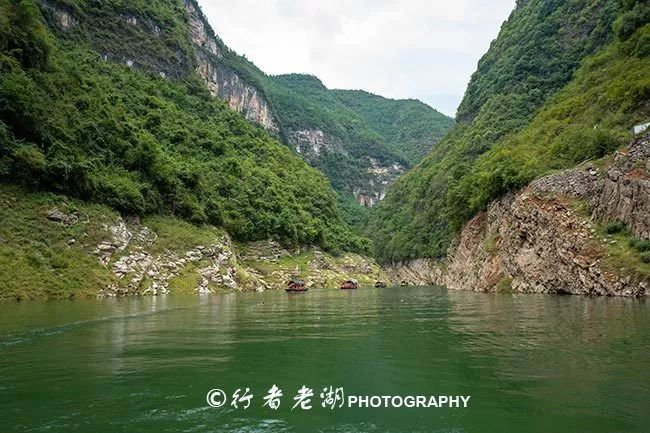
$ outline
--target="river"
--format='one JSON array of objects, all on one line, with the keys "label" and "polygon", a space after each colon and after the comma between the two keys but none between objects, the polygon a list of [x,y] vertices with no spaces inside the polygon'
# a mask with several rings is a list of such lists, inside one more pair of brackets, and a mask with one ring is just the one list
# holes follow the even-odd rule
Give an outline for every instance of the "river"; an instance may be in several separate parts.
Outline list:
[{"label": "river", "polygon": [[[361,289],[355,291],[317,290],[295,295],[278,292],[92,300],[33,302],[0,305],[0,431],[12,432],[364,432],[644,432],[650,427],[650,307],[644,300],[537,295],[488,294],[450,291],[436,287]],[[337,407],[351,396],[471,396],[467,407]],[[310,409],[292,408],[297,392],[303,385],[313,390]],[[205,394],[212,389],[222,389],[229,401],[221,408],[209,407]],[[283,392],[278,410],[263,405],[264,397],[274,384]],[[320,393],[330,388],[339,390],[335,408],[323,407]],[[244,398],[235,409],[230,403],[236,389],[253,396],[247,409]]]}]

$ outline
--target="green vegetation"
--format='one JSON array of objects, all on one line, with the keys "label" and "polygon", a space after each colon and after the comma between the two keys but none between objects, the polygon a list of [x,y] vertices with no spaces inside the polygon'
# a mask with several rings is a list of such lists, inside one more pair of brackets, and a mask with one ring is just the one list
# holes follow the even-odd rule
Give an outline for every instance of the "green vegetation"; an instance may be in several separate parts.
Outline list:
[{"label": "green vegetation", "polygon": [[626,230],[626,225],[623,223],[619,221],[609,222],[605,227],[605,232],[611,235],[620,233]]},{"label": "green vegetation", "polygon": [[451,119],[422,103],[415,100],[391,100],[363,91],[327,89],[317,77],[300,74],[289,74],[271,77],[272,84],[266,86],[270,89],[268,93],[284,131],[307,129],[320,129],[343,141],[353,160],[363,157],[371,157],[383,162],[395,162],[405,164],[418,162],[449,129],[453,123]]},{"label": "green vegetation", "polygon": [[512,282],[513,282],[512,278],[508,277],[504,277],[499,280],[499,281],[496,286],[496,290],[499,292],[511,292],[512,290]]},{"label": "green vegetation", "polygon": [[207,225],[196,225],[168,216],[150,216],[142,219],[142,224],[156,233],[156,242],[149,246],[148,250],[152,255],[163,254],[166,250],[173,251],[187,251],[192,249],[199,245],[208,246],[215,243],[215,240],[225,235],[223,231]]},{"label": "green vegetation", "polygon": [[417,164],[449,130],[453,125],[453,120],[418,100],[397,100],[389,99],[360,90],[334,90],[333,92],[336,96],[347,108],[351,110],[366,124],[383,137],[387,146],[395,153],[405,159],[411,164]]},{"label": "green vegetation", "polygon": [[[102,225],[116,219],[118,214],[105,207],[67,199],[48,192],[28,193],[23,189],[15,186],[0,185],[0,267],[2,274],[0,281],[0,301],[42,298],[63,298],[92,295],[113,281],[112,273],[101,265],[95,256],[90,254],[103,237]],[[79,223],[69,226],[47,220],[47,212],[55,207],[66,213],[78,212],[81,217]]]},{"label": "green vegetation", "polygon": [[[534,179],[551,171],[571,167],[584,161],[602,157],[628,142],[631,137],[629,130],[631,126],[647,118],[650,114],[647,101],[650,96],[650,77],[647,73],[650,62],[650,57],[646,56],[642,58],[625,54],[627,47],[626,43],[616,42],[598,54],[587,59],[576,73],[574,80],[548,102],[522,131],[504,139],[476,160],[472,168],[453,186],[448,196],[448,202],[457,216],[466,217],[486,207],[490,202],[506,191],[521,187]],[[646,26],[640,33],[650,31],[650,26]]]},{"label": "green vegetation", "polygon": [[[383,262],[421,257],[438,257],[444,255],[452,239],[466,220],[505,193],[520,188],[533,179],[554,170],[570,167],[587,159],[601,157],[629,140],[629,126],[650,116],[650,78],[647,73],[650,63],[644,44],[650,31],[638,17],[648,7],[642,2],[633,2],[569,0],[546,1],[531,0],[519,6],[504,25],[498,38],[480,62],[458,111],[459,124],[433,150],[422,163],[400,178],[371,218],[367,232],[375,241],[378,258]],[[625,38],[614,39],[612,26],[617,28],[626,27]],[[633,10],[633,18],[624,18]]]},{"label": "green vegetation", "polygon": [[624,224],[618,221],[611,221],[606,223],[602,222],[597,226],[596,235],[601,240],[605,250],[605,256],[603,260],[603,268],[612,272],[628,275],[634,279],[642,281],[646,281],[650,280],[650,241],[635,238]]},{"label": "green vegetation", "polygon": [[[343,219],[336,196],[323,176],[307,166],[288,149],[211,97],[207,89],[194,74],[171,81],[106,61],[81,42],[56,42],[42,24],[39,12],[33,1],[0,1],[0,15],[5,19],[0,36],[2,54],[0,65],[0,179],[40,189],[51,189],[109,206],[124,213],[141,215],[164,214],[175,215],[197,224],[208,223],[222,227],[239,240],[275,238],[288,245],[315,244],[331,251],[368,250],[368,242],[350,231]],[[112,6],[90,2],[85,11]],[[72,7],[83,2],[68,2]],[[139,7],[149,10],[143,1]]]},{"label": "green vegetation", "polygon": [[[94,204],[45,191],[34,192],[16,185],[0,184],[0,219],[4,222],[0,226],[0,267],[2,274],[0,281],[0,302],[17,300],[66,298],[95,296],[103,289],[113,285],[126,285],[131,278],[117,279],[109,267],[102,265],[96,253],[97,245],[113,239],[109,229],[118,220],[119,214],[105,205]],[[209,246],[218,242],[224,234],[221,230],[205,225],[196,225],[168,216],[151,216],[142,220],[142,224],[152,230],[156,236],[145,248],[154,257],[169,251],[182,255],[199,245]],[[170,287],[176,292],[195,292],[201,277],[196,271],[199,266],[209,266],[208,260],[189,264],[183,267],[179,276],[170,279]],[[47,219],[48,213],[55,209],[78,218],[67,225]],[[130,247],[113,256],[111,264],[120,256],[133,252]]]},{"label": "green vegetation", "polygon": [[354,188],[371,182],[367,171],[370,158],[387,165],[398,164],[406,167],[419,161],[425,153],[433,147],[453,124],[452,120],[422,103],[414,100],[391,100],[362,91],[338,90],[328,90],[319,79],[311,75],[290,74],[263,78],[262,82],[286,140],[292,131],[315,129],[321,130],[342,144],[345,152],[328,152],[311,163],[325,173],[337,190],[349,196]]},{"label": "green vegetation", "polygon": [[[105,1],[83,0],[53,0],[42,4],[44,16],[59,37],[71,43],[88,45],[107,59],[124,63],[125,59],[132,61],[134,66],[144,70],[164,72],[168,77],[186,77],[193,74],[195,66],[193,51],[188,38],[189,27],[187,15],[183,2],[176,0],[158,0],[153,2],[144,0],[111,0]],[[67,29],[62,29],[53,6],[58,10],[68,12],[73,22]]]},{"label": "green vegetation", "polygon": [[485,238],[484,245],[484,250],[489,254],[494,254],[498,251],[499,247],[498,244],[500,240],[500,237],[498,233],[491,233]]},{"label": "green vegetation", "polygon": [[[280,138],[287,144],[293,132],[304,130],[320,130],[342,145],[344,152],[325,152],[318,158],[308,161],[326,175],[334,187],[342,195],[341,202],[349,204],[353,188],[369,184],[371,178],[367,172],[371,158],[382,164],[399,164],[406,167],[420,160],[422,156],[436,144],[453,123],[451,119],[418,101],[410,100],[391,100],[364,92],[327,89],[317,77],[303,74],[268,76],[244,57],[229,49],[217,37],[223,57],[215,60],[229,67],[250,84],[258,88],[269,102],[280,129]],[[358,220],[358,205],[346,206],[348,221]]]},{"label": "green vegetation", "polygon": [[[386,165],[399,164],[406,167],[419,161],[426,152],[431,149],[452,126],[453,120],[420,102],[412,100],[390,100],[365,92],[327,89],[317,77],[305,74],[267,75],[246,58],[229,49],[218,36],[208,27],[207,32],[216,39],[220,54],[219,58],[206,50],[201,54],[233,71],[245,82],[256,88],[268,102],[280,128],[279,137],[284,143],[290,143],[290,136],[294,131],[309,130],[322,130],[333,140],[342,145],[342,151],[324,152],[317,158],[306,157],[309,163],[326,175],[339,195],[346,219],[351,222],[358,222],[365,212],[353,199],[352,190],[367,185],[374,179],[367,171],[372,159]],[[195,2],[198,12],[202,13]]]},{"label": "green vegetation", "polygon": [[[273,110],[279,120],[282,134],[289,134],[293,131],[306,130],[321,130],[334,139],[340,142],[346,152],[325,152],[318,158],[309,162],[324,173],[331,181],[335,189],[349,197],[355,187],[369,184],[369,177],[367,170],[369,163],[368,158],[372,158],[383,164],[397,163],[408,166],[407,161],[397,155],[387,146],[382,137],[359,118],[340,101],[333,92],[327,89],[315,76],[297,74],[268,77],[267,94],[269,95]],[[288,135],[283,140],[289,141]]]},{"label": "green vegetation", "polygon": [[[207,25],[205,31],[216,39],[219,57],[207,49],[199,49],[200,55],[233,71],[245,82],[257,88],[269,103],[280,129],[278,138],[287,144],[292,131],[308,129],[320,129],[342,146],[343,152],[325,152],[316,158],[305,158],[314,167],[325,174],[338,194],[339,205],[349,223],[360,224],[367,219],[367,213],[353,200],[352,193],[375,180],[367,170],[373,159],[384,165],[399,164],[406,167],[420,159],[440,138],[451,125],[452,120],[417,101],[393,101],[360,92],[330,91],[315,77],[296,74],[275,77],[267,76],[246,58],[229,49]],[[179,103],[177,98],[182,92],[206,93],[196,79],[196,54],[189,40],[189,15],[182,0],[164,0],[155,2],[114,0],[99,2],[91,0],[52,0],[41,4],[43,15],[67,56],[65,75],[82,62],[90,66],[91,49],[105,60],[131,65],[133,69],[177,80],[172,87],[176,93],[171,102],[186,112],[188,107]],[[124,73],[119,68],[103,65],[97,76],[103,76],[109,68],[115,76]],[[38,164],[39,155],[26,148],[24,158]],[[58,68],[65,64],[58,52],[53,62]],[[157,87],[160,80],[147,76],[149,87]],[[260,230],[256,227],[243,228],[247,237]],[[24,2],[22,7],[36,8],[33,0]],[[201,117],[208,117],[210,112],[193,111]],[[191,0],[192,6],[202,15],[197,2]],[[51,40],[50,35],[41,27],[41,31]],[[35,81],[36,88],[44,84],[40,81]],[[94,63],[103,63],[96,57]]]}]

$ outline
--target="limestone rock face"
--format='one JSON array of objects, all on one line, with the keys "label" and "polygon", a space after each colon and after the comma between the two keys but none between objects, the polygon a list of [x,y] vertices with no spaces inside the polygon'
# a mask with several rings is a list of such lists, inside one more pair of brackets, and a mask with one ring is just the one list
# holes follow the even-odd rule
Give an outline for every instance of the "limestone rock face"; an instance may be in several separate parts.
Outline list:
[{"label": "limestone rock face", "polygon": [[221,49],[217,43],[215,35],[211,32],[210,28],[207,24],[205,19],[192,1],[186,1],[185,3],[189,18],[190,32],[190,38],[193,44],[197,47],[206,49],[210,53],[220,58],[222,57]]},{"label": "limestone rock face", "polygon": [[[381,201],[385,196],[388,186],[394,182],[396,178],[404,172],[407,168],[397,163],[385,163],[371,157],[362,157],[363,166],[367,167],[364,173],[352,173],[357,180],[352,189],[352,194],[357,202],[363,206],[372,207]],[[311,165],[321,169],[321,160],[329,155],[339,155],[347,158],[349,154],[342,140],[321,130],[315,129],[291,130],[287,135],[288,143]],[[340,176],[350,176],[350,173],[341,173]]]},{"label": "limestone rock face", "polygon": [[290,131],[288,135],[288,141],[293,146],[297,153],[301,155],[306,161],[313,165],[316,164],[319,157],[328,152],[333,153],[340,153],[347,156],[347,152],[340,140],[327,134],[321,130],[313,129],[300,130]]},{"label": "limestone rock face", "polygon": [[238,75],[228,68],[219,63],[213,62],[203,53],[198,53],[197,57],[198,65],[198,73],[205,81],[212,95],[227,102],[230,108],[241,114],[248,120],[259,124],[268,130],[275,131],[279,131],[270,109],[265,99],[256,88],[245,83]]},{"label": "limestone rock face", "polygon": [[386,266],[384,269],[389,276],[393,284],[398,285],[416,286],[421,285],[444,285],[444,264],[439,261],[431,259],[417,259],[412,261],[404,263],[398,263]]},{"label": "limestone rock face", "polygon": [[223,47],[210,27],[206,19],[193,1],[187,0],[185,3],[189,18],[190,37],[195,53],[198,73],[206,83],[213,96],[226,101],[231,108],[241,114],[248,120],[259,124],[268,130],[277,132],[278,128],[268,103],[265,98],[257,88],[246,82],[235,72],[221,62],[223,58]]},{"label": "limestone rock face", "polygon": [[407,168],[397,163],[390,163],[386,164],[381,162],[374,158],[368,158],[368,166],[364,181],[362,182],[354,189],[353,194],[357,202],[363,206],[367,207],[371,207],[379,203],[385,197],[387,189]]},{"label": "limestone rock face", "polygon": [[605,176],[601,183],[599,193],[594,196],[591,202],[595,216],[602,219],[617,220],[625,223],[635,236],[642,239],[650,239],[650,136],[646,136],[626,152],[615,154],[613,165],[606,171]]},{"label": "limestone rock face", "polygon": [[288,280],[293,277],[304,278],[310,288],[338,288],[339,283],[350,278],[358,279],[364,287],[372,287],[379,280],[384,281],[388,278],[374,260],[355,254],[345,254],[335,257],[325,253],[314,247],[304,247],[288,250],[272,240],[235,245],[225,231],[215,228],[209,228],[204,244],[180,246],[177,238],[173,248],[161,247],[160,242],[161,236],[143,224],[136,217],[118,219],[102,226],[103,239],[94,247],[93,254],[103,266],[111,271],[114,282],[101,290],[97,296],[110,297],[133,295],[161,295],[176,291],[192,292],[200,294],[208,294],[223,290],[250,291],[260,291],[285,288]]},{"label": "limestone rock face", "polygon": [[466,224],[457,240],[450,248],[446,264],[424,261],[391,266],[387,270],[395,283],[403,279],[413,284],[444,284],[453,289],[480,291],[502,291],[626,296],[650,296],[650,282],[634,275],[606,266],[607,242],[617,242],[599,238],[596,228],[598,221],[619,221],[625,223],[635,237],[650,240],[650,136],[636,140],[627,150],[616,154],[610,164],[603,167],[587,165],[536,180],[521,192],[507,196],[491,204],[487,211],[479,214]]}]

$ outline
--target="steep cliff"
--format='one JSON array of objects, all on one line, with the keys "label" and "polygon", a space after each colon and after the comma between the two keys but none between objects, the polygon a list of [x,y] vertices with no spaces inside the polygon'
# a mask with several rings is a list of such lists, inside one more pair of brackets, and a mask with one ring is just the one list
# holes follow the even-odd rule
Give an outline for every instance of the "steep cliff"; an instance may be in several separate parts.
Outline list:
[{"label": "steep cliff", "polygon": [[238,55],[227,48],[213,31],[195,0],[166,0],[155,5],[141,4],[137,2],[121,4],[108,3],[100,6],[87,1],[41,0],[40,4],[53,29],[64,39],[79,43],[88,43],[106,59],[171,78],[184,78],[196,71],[205,81],[214,96],[226,101],[231,108],[245,116],[249,120],[261,125],[268,130],[277,132],[277,126],[266,98],[256,86],[227,64],[230,59],[238,59]]},{"label": "steep cliff", "polygon": [[224,56],[231,57],[239,57],[229,50],[214,33],[207,20],[194,0],[184,0],[189,18],[189,36],[195,52],[198,73],[206,82],[213,96],[217,97],[228,102],[229,106],[236,111],[244,115],[248,120],[260,124],[266,129],[278,133],[278,128],[269,104],[261,90],[249,83],[233,69],[224,64]]},{"label": "steep cliff", "polygon": [[494,203],[466,224],[444,262],[421,260],[389,267],[388,272],[394,280],[411,284],[443,284],[454,289],[481,291],[500,291],[628,296],[650,296],[650,159],[650,136],[645,136],[608,158],[536,180],[522,191],[505,197]]}]

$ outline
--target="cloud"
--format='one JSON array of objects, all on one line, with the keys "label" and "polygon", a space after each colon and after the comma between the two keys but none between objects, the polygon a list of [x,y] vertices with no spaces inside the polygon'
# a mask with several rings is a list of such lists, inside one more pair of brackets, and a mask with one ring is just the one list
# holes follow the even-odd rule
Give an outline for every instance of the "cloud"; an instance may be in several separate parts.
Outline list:
[{"label": "cloud", "polygon": [[315,74],[330,88],[363,89],[391,98],[417,98],[447,114],[453,115],[478,60],[498,33],[500,26],[514,7],[515,0],[372,0],[198,0],[212,26],[228,46],[246,57],[270,75],[298,72]]}]

